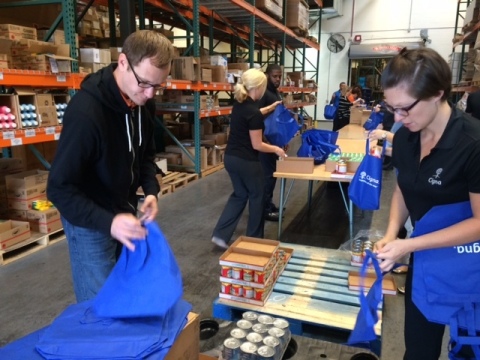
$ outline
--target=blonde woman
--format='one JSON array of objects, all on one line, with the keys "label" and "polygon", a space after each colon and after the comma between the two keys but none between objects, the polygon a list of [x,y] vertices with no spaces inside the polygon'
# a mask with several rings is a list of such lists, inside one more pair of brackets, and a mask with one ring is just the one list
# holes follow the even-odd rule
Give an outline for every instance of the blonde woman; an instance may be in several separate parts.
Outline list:
[{"label": "blonde woman", "polygon": [[235,86],[234,93],[235,102],[231,114],[230,133],[225,153],[224,164],[232,182],[233,192],[230,196],[213,232],[212,242],[222,248],[227,248],[229,243],[248,201],[249,205],[249,215],[246,236],[261,238],[264,236],[264,180],[263,171],[259,159],[259,152],[273,153],[282,158],[287,156],[282,148],[263,142],[264,120],[256,102],[265,94],[267,83],[266,75],[258,69],[249,69],[243,73],[240,83]]}]

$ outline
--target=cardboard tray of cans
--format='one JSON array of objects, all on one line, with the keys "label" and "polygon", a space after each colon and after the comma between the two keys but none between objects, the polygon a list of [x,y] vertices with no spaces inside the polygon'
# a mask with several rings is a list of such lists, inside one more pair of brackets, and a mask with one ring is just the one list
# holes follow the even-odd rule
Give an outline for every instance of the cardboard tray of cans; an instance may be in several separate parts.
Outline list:
[{"label": "cardboard tray of cans", "polygon": [[[221,269],[221,274],[220,278],[221,286],[219,297],[222,298],[257,305],[263,305],[270,294],[277,279],[285,267],[293,252],[294,249],[279,247],[279,241],[240,237],[220,259]],[[245,249],[252,253],[248,257],[249,264],[232,262],[230,260],[237,257],[230,254],[244,254]],[[260,266],[255,265],[258,270],[251,269],[252,264],[259,264],[261,263],[266,265]],[[255,245],[260,251],[249,249]],[[269,256],[267,257],[265,251],[269,251]],[[235,245],[239,245],[236,250]]]}]

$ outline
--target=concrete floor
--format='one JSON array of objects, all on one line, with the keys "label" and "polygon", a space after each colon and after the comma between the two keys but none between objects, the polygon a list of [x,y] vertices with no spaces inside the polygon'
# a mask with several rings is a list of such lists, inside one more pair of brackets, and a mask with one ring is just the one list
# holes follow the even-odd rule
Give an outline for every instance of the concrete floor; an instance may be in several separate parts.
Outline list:
[{"label": "concrete floor", "polygon": [[[218,279],[219,270],[218,259],[222,251],[214,248],[210,241],[211,233],[231,191],[231,185],[225,169],[192,183],[186,187],[160,198],[158,222],[170,243],[182,271],[184,282],[184,298],[192,303],[194,311],[200,314],[202,318],[210,318],[212,314],[212,302],[217,297],[219,288]],[[69,304],[74,302],[66,240],[62,241],[0,268],[0,347],[47,325]],[[315,183],[312,209],[309,213],[306,208],[307,181],[296,181],[287,203],[282,241],[331,248],[337,248],[348,239],[348,221],[337,184]],[[382,359],[393,360],[402,359],[404,350],[403,337],[403,295],[386,296],[383,317]],[[363,230],[384,230],[388,216],[389,201],[395,181],[394,172],[384,172],[384,184],[381,210],[372,213],[356,210],[354,216],[354,233]],[[324,358],[339,360],[337,343],[330,346],[324,341],[295,336],[300,351],[291,359],[305,360]],[[217,335],[216,339],[201,343],[202,351],[208,351],[218,347],[223,338]],[[267,222],[265,228],[265,238],[276,239],[277,223]],[[247,212],[246,210],[234,236],[243,235],[246,227]],[[403,285],[405,275],[395,275],[398,285]],[[220,320],[222,329],[229,324]],[[441,360],[446,360],[447,356],[442,354]],[[278,185],[275,196],[278,200]]]}]

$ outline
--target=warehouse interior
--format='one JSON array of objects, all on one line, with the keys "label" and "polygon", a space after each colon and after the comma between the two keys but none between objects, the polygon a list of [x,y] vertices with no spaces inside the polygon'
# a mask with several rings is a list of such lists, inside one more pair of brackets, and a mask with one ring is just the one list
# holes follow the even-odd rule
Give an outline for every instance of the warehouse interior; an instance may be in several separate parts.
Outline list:
[{"label": "warehouse interior", "polygon": [[[23,170],[48,170],[54,156],[62,125],[61,112],[86,75],[115,60],[123,39],[136,28],[154,26],[171,40],[182,58],[177,67],[187,64],[191,70],[173,76],[157,99],[156,146],[166,174],[177,174],[174,182],[161,185],[157,221],[171,247],[182,273],[185,299],[198,316],[201,338],[193,346],[206,356],[217,358],[222,354],[223,342],[235,326],[235,320],[217,317],[219,290],[220,258],[225,251],[211,244],[212,231],[233,188],[222,161],[227,139],[233,82],[248,68],[255,66],[264,70],[268,63],[281,64],[284,70],[281,90],[288,108],[306,119],[302,131],[313,128],[331,130],[332,122],[325,119],[323,109],[342,81],[365,88],[369,103],[381,101],[383,94],[380,85],[381,73],[390,58],[403,47],[427,46],[439,52],[451,65],[454,85],[451,101],[456,103],[464,93],[475,91],[480,83],[480,72],[475,71],[476,38],[480,22],[478,3],[468,0],[444,0],[433,7],[430,0],[387,2],[378,0],[284,0],[284,11],[289,1],[308,9],[298,23],[288,27],[281,1],[265,0],[254,2],[235,0],[223,2],[207,0],[144,0],[24,1],[0,0],[0,107],[17,105],[6,98],[17,98],[19,118],[21,104],[48,99],[54,108],[42,127],[33,123],[3,126],[2,158],[22,158]],[[48,246],[37,240],[0,250],[0,300],[3,319],[0,323],[0,350],[47,326],[71,304],[75,303],[67,244],[60,227],[51,232],[41,232]],[[349,254],[345,247],[359,232],[377,233],[385,231],[389,215],[389,205],[396,182],[394,171],[383,171],[382,204],[378,211],[363,211],[354,207],[351,225],[344,197],[348,190],[348,182],[313,181],[312,202],[308,202],[309,181],[287,179],[281,238],[278,222],[265,221],[265,239],[279,240],[281,245],[336,250]],[[403,295],[399,292],[383,299],[380,334],[375,347],[346,345],[349,333],[342,328],[313,326],[305,320],[302,336],[295,334],[283,359],[403,359]],[[53,63],[46,57],[33,68],[18,68],[18,59],[2,53],[19,51],[17,40],[3,38],[1,23],[36,28],[38,40],[51,39],[32,47],[29,55],[55,52]],[[9,205],[5,194],[0,190],[0,218],[24,221]],[[288,156],[295,157],[302,140],[300,134],[289,143]],[[234,236],[244,236],[248,218],[246,208]],[[396,287],[404,286],[405,274],[392,274]],[[445,335],[441,360],[447,360],[448,331]],[[280,204],[280,181],[276,182],[274,201]],[[96,48],[102,49],[103,62],[93,59]],[[0,171],[1,179],[20,170]],[[335,39],[336,46],[327,46]]]}]

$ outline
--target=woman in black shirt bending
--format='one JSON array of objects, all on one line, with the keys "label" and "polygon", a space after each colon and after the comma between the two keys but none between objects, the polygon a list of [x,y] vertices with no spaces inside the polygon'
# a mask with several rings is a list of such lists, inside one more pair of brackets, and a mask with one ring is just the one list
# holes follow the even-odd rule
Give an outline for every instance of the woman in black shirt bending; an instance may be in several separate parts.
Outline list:
[{"label": "woman in black shirt bending", "polygon": [[263,171],[258,157],[259,152],[275,153],[279,157],[286,157],[284,150],[279,147],[263,142],[263,135],[264,125],[263,116],[255,102],[261,98],[266,90],[267,78],[262,71],[255,69],[249,69],[242,74],[241,82],[235,85],[234,94],[235,102],[231,113],[230,132],[225,153],[224,164],[233,185],[233,192],[230,196],[213,232],[212,242],[221,248],[227,248],[233,234],[248,201],[249,205],[249,215],[246,236],[261,238],[264,236],[264,182]]}]

